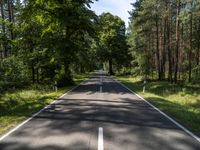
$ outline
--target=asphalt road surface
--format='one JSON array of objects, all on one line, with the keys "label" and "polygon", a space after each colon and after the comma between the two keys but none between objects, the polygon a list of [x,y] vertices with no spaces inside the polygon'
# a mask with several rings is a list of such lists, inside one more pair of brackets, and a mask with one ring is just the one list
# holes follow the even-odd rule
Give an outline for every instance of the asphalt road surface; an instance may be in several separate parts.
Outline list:
[{"label": "asphalt road surface", "polygon": [[46,109],[38,115],[1,141],[0,142],[0,150],[200,150],[200,143],[195,139],[186,133],[172,122],[138,97],[130,92],[117,82],[110,77],[100,73],[95,75],[67,94],[50,107]]}]

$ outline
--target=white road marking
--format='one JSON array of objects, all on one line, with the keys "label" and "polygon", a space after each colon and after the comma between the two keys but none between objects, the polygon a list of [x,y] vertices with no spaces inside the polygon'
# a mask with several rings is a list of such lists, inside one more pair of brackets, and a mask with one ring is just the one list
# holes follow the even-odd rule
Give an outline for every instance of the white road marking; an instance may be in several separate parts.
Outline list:
[{"label": "white road marking", "polygon": [[180,124],[173,119],[169,116],[153,105],[142,97],[136,93],[126,86],[117,80],[113,78],[114,80],[128,90],[132,93],[136,95],[138,97],[144,101],[149,105],[156,110],[161,114],[164,116],[176,125],[185,132],[189,135],[195,139],[199,142],[200,142],[200,138],[190,131]]},{"label": "white road marking", "polygon": [[58,103],[59,99],[63,97],[70,92],[77,88],[81,85],[86,81],[88,81],[86,80],[84,81],[83,81],[78,85],[74,87],[70,90],[58,98],[56,99],[58,100],[55,100],[50,104],[46,106],[42,109],[38,111],[38,112],[34,114],[30,117],[14,128],[12,129],[8,132],[2,136],[0,137],[0,141],[1,141],[17,130],[21,127],[27,123],[42,112],[46,109],[50,107],[52,105]]},{"label": "white road marking", "polygon": [[100,86],[100,93],[102,93],[102,86]]},{"label": "white road marking", "polygon": [[104,149],[103,140],[103,128],[101,127],[99,127],[98,134],[98,150],[103,150]]},{"label": "white road marking", "polygon": [[103,81],[102,76],[100,76],[100,81],[99,79],[100,85],[102,85]]},{"label": "white road marking", "polygon": [[102,76],[100,76],[100,93],[102,93],[102,89],[103,81]]}]

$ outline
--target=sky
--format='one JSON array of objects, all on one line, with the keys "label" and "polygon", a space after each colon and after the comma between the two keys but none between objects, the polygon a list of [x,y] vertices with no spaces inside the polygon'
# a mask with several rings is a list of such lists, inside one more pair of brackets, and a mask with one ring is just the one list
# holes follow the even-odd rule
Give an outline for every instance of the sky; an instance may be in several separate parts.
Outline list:
[{"label": "sky", "polygon": [[134,1],[136,0],[98,0],[98,1],[91,5],[92,11],[93,9],[96,13],[98,15],[102,14],[104,12],[110,12],[111,14],[119,16],[121,19],[125,21],[126,25],[127,28],[128,26],[129,18],[130,16],[128,12],[128,11],[132,10],[131,2],[132,3],[136,2]]}]

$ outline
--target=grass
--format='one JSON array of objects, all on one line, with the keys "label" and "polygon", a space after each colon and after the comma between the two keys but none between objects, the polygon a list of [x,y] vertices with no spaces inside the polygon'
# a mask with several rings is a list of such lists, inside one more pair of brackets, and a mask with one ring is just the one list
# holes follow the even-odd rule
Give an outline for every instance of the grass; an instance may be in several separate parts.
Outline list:
[{"label": "grass", "polygon": [[54,100],[77,84],[86,79],[87,79],[88,75],[87,75],[81,74],[83,75],[75,75],[74,77],[75,85],[62,88],[58,89],[57,93],[51,89],[45,88],[43,86],[39,88],[30,88],[28,89],[11,91],[0,94],[0,135],[5,133],[6,132],[10,129],[14,127],[21,122],[34,113],[41,109],[48,104],[49,104]]},{"label": "grass", "polygon": [[133,77],[121,76],[117,78],[120,80],[131,89],[136,92],[157,107],[176,120],[188,128],[195,133],[195,134],[200,135],[200,86],[198,85],[176,85],[163,81],[164,82],[154,81],[149,81],[146,86],[146,90],[144,94],[143,91],[143,83],[140,77]]}]

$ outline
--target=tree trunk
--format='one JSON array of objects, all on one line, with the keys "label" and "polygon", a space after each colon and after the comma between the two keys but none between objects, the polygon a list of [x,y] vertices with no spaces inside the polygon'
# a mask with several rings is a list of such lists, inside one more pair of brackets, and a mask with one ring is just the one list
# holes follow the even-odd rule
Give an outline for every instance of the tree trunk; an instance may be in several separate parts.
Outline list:
[{"label": "tree trunk", "polygon": [[167,42],[168,56],[168,81],[172,83],[173,82],[172,71],[172,55],[171,51],[172,49],[172,45],[171,40],[172,42],[171,37],[171,26],[172,28],[171,23],[172,23],[171,19],[172,21],[171,16],[171,4],[169,0],[168,17],[168,22],[167,31],[167,35],[168,41],[167,39],[168,44]]},{"label": "tree trunk", "polygon": [[112,63],[112,59],[113,58],[109,59],[109,73],[110,75],[114,75],[113,69],[112,66],[113,68]]},{"label": "tree trunk", "polygon": [[71,72],[69,66],[69,62],[68,61],[64,61],[64,65],[65,79],[65,83],[70,84],[72,84],[73,81],[72,80]]},{"label": "tree trunk", "polygon": [[[39,72],[39,66],[37,66],[36,71],[36,78],[38,84],[39,82],[39,75],[40,77]],[[38,57],[37,59],[37,65],[39,62]]]},{"label": "tree trunk", "polygon": [[183,47],[184,43],[184,39],[183,41],[184,35],[184,25],[182,22],[181,31],[181,35],[180,39],[181,39],[180,45],[179,58],[180,58],[179,61],[179,81],[181,78],[181,74],[183,71],[182,63],[183,61],[183,57],[184,45]]},{"label": "tree trunk", "polygon": [[[12,8],[13,4],[12,0],[7,0],[8,8],[9,21],[12,23],[14,19],[13,18],[13,6]],[[10,29],[10,39],[13,40],[14,38],[13,31],[12,27],[13,28],[11,24]]]},{"label": "tree trunk", "polygon": [[2,26],[3,40],[2,46],[3,46],[2,54],[2,58],[8,57],[7,56],[7,49],[5,41],[6,36],[5,25],[4,21],[5,19],[4,10],[3,5],[4,5],[2,0],[0,0],[1,15],[3,22],[2,21]]},{"label": "tree trunk", "polygon": [[176,0],[176,10],[177,8],[176,12],[177,10],[176,15],[176,44],[175,55],[175,59],[174,74],[174,83],[177,83],[177,75],[179,67],[178,62],[179,64],[179,43],[180,39],[179,30],[180,23],[179,19],[180,9],[180,0]]},{"label": "tree trunk", "polygon": [[84,73],[83,65],[81,63],[80,65],[80,72],[83,73]]},{"label": "tree trunk", "polygon": [[35,70],[34,65],[35,67],[34,61],[32,59],[31,65],[32,77],[32,82],[35,83]]},{"label": "tree trunk", "polygon": [[156,52],[157,62],[158,76],[158,80],[161,80],[161,76],[160,65],[160,57],[159,44],[159,31],[158,18],[156,18]]},{"label": "tree trunk", "polygon": [[163,50],[162,54],[163,52],[162,57],[162,63],[161,67],[162,75],[162,80],[166,79],[165,78],[165,70],[166,56],[166,30],[167,22],[167,18],[165,18],[164,23],[164,28],[163,32],[164,36],[163,41]]},{"label": "tree trunk", "polygon": [[196,61],[197,67],[198,67],[196,72],[198,77],[199,74],[200,67],[199,64],[200,59],[199,61],[200,53],[200,44],[198,44],[197,56]]},{"label": "tree trunk", "polygon": [[[191,78],[192,68],[192,55],[193,41],[192,42],[193,36],[193,13],[191,9],[190,15],[190,42],[189,57],[189,63],[188,70],[189,68],[188,75],[188,81],[191,82]],[[191,7],[192,9],[193,4],[192,0],[191,3]]]},{"label": "tree trunk", "polygon": [[[197,73],[197,77],[199,74],[199,70],[200,58],[199,60],[200,54],[200,37],[198,37],[197,47],[197,51],[196,62],[197,68],[198,66]],[[199,22],[198,26],[197,33],[200,34],[200,19],[197,21]]]}]

